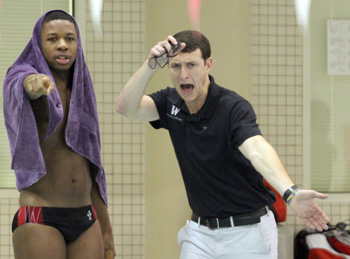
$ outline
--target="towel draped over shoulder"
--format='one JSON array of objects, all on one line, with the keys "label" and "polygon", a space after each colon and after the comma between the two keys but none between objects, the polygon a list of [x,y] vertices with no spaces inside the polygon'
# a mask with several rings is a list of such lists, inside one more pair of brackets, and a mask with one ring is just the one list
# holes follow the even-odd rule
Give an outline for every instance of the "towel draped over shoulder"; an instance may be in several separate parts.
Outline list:
[{"label": "towel draped over shoulder", "polygon": [[[34,28],[32,37],[27,45],[19,57],[12,66],[8,69],[3,86],[4,110],[5,125],[7,130],[10,146],[12,158],[12,163],[11,168],[15,171],[17,188],[21,190],[35,183],[46,174],[46,170],[43,156],[40,147],[38,134],[36,122],[30,103],[30,101],[23,87],[24,79],[31,74],[44,74],[50,77],[52,82],[55,82],[51,72],[41,52],[41,26],[45,17],[48,13],[59,10],[53,10],[43,15],[37,22]],[[101,148],[96,98],[89,72],[84,56],[78,26],[73,17],[78,36],[77,53],[76,59],[74,64],[74,72],[72,86],[72,91],[68,119],[65,131],[65,139],[66,143],[75,152],[89,160],[93,165],[93,171],[101,196],[107,205],[107,198],[105,174],[102,166],[100,150]],[[54,91],[47,96],[49,112],[49,119],[48,128],[46,134],[46,139],[52,135],[56,130],[63,118],[63,109],[59,94],[55,86]]]}]

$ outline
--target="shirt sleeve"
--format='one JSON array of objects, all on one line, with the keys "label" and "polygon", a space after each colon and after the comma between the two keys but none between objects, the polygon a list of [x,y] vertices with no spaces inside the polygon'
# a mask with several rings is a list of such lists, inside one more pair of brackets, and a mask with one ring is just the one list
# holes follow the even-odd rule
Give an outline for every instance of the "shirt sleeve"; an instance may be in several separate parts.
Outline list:
[{"label": "shirt sleeve", "polygon": [[154,101],[158,111],[159,116],[159,120],[153,121],[150,122],[151,125],[156,129],[164,128],[167,129],[166,110],[167,104],[167,99],[169,92],[170,88],[168,86],[168,88],[155,92],[149,95],[153,100]]},{"label": "shirt sleeve", "polygon": [[257,121],[256,115],[250,103],[243,99],[236,103],[232,108],[230,116],[230,131],[231,143],[236,147],[240,146],[243,142],[249,138],[257,135],[261,135],[261,132],[258,126]]}]

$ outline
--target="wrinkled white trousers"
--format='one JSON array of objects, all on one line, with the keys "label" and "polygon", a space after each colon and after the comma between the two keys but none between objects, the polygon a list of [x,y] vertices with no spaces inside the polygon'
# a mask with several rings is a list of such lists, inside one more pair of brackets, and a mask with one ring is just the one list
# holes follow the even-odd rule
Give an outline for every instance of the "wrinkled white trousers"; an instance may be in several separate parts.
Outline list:
[{"label": "wrinkled white trousers", "polygon": [[277,245],[278,239],[276,222],[273,214],[270,210],[269,213],[261,217],[261,223],[243,226],[224,228],[212,230],[193,221],[188,221],[186,226],[181,229],[178,234],[178,242],[181,248],[181,254],[180,259],[277,259]]}]

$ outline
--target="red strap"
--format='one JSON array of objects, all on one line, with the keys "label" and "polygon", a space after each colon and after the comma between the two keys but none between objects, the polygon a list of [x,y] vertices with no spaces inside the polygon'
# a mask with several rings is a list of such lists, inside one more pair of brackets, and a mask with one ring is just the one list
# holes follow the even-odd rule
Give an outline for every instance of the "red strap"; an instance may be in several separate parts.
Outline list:
[{"label": "red strap", "polygon": [[330,236],[328,240],[332,247],[337,251],[344,254],[349,255],[350,255],[350,247],[349,245],[342,242],[338,240],[335,236]]},{"label": "red strap", "polygon": [[306,259],[345,259],[345,257],[335,254],[330,251],[320,248],[315,248],[310,250],[309,251],[308,258]]}]

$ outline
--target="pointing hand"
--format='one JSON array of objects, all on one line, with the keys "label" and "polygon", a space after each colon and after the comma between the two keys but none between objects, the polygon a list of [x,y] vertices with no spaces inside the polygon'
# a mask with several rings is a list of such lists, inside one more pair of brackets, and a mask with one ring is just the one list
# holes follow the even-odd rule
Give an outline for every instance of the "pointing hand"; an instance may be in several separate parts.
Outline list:
[{"label": "pointing hand", "polygon": [[28,75],[24,81],[24,88],[26,92],[28,95],[29,99],[34,100],[42,96],[43,95],[47,95],[51,93],[54,89],[54,84],[51,80],[50,77],[44,74],[30,74],[32,75]]}]

